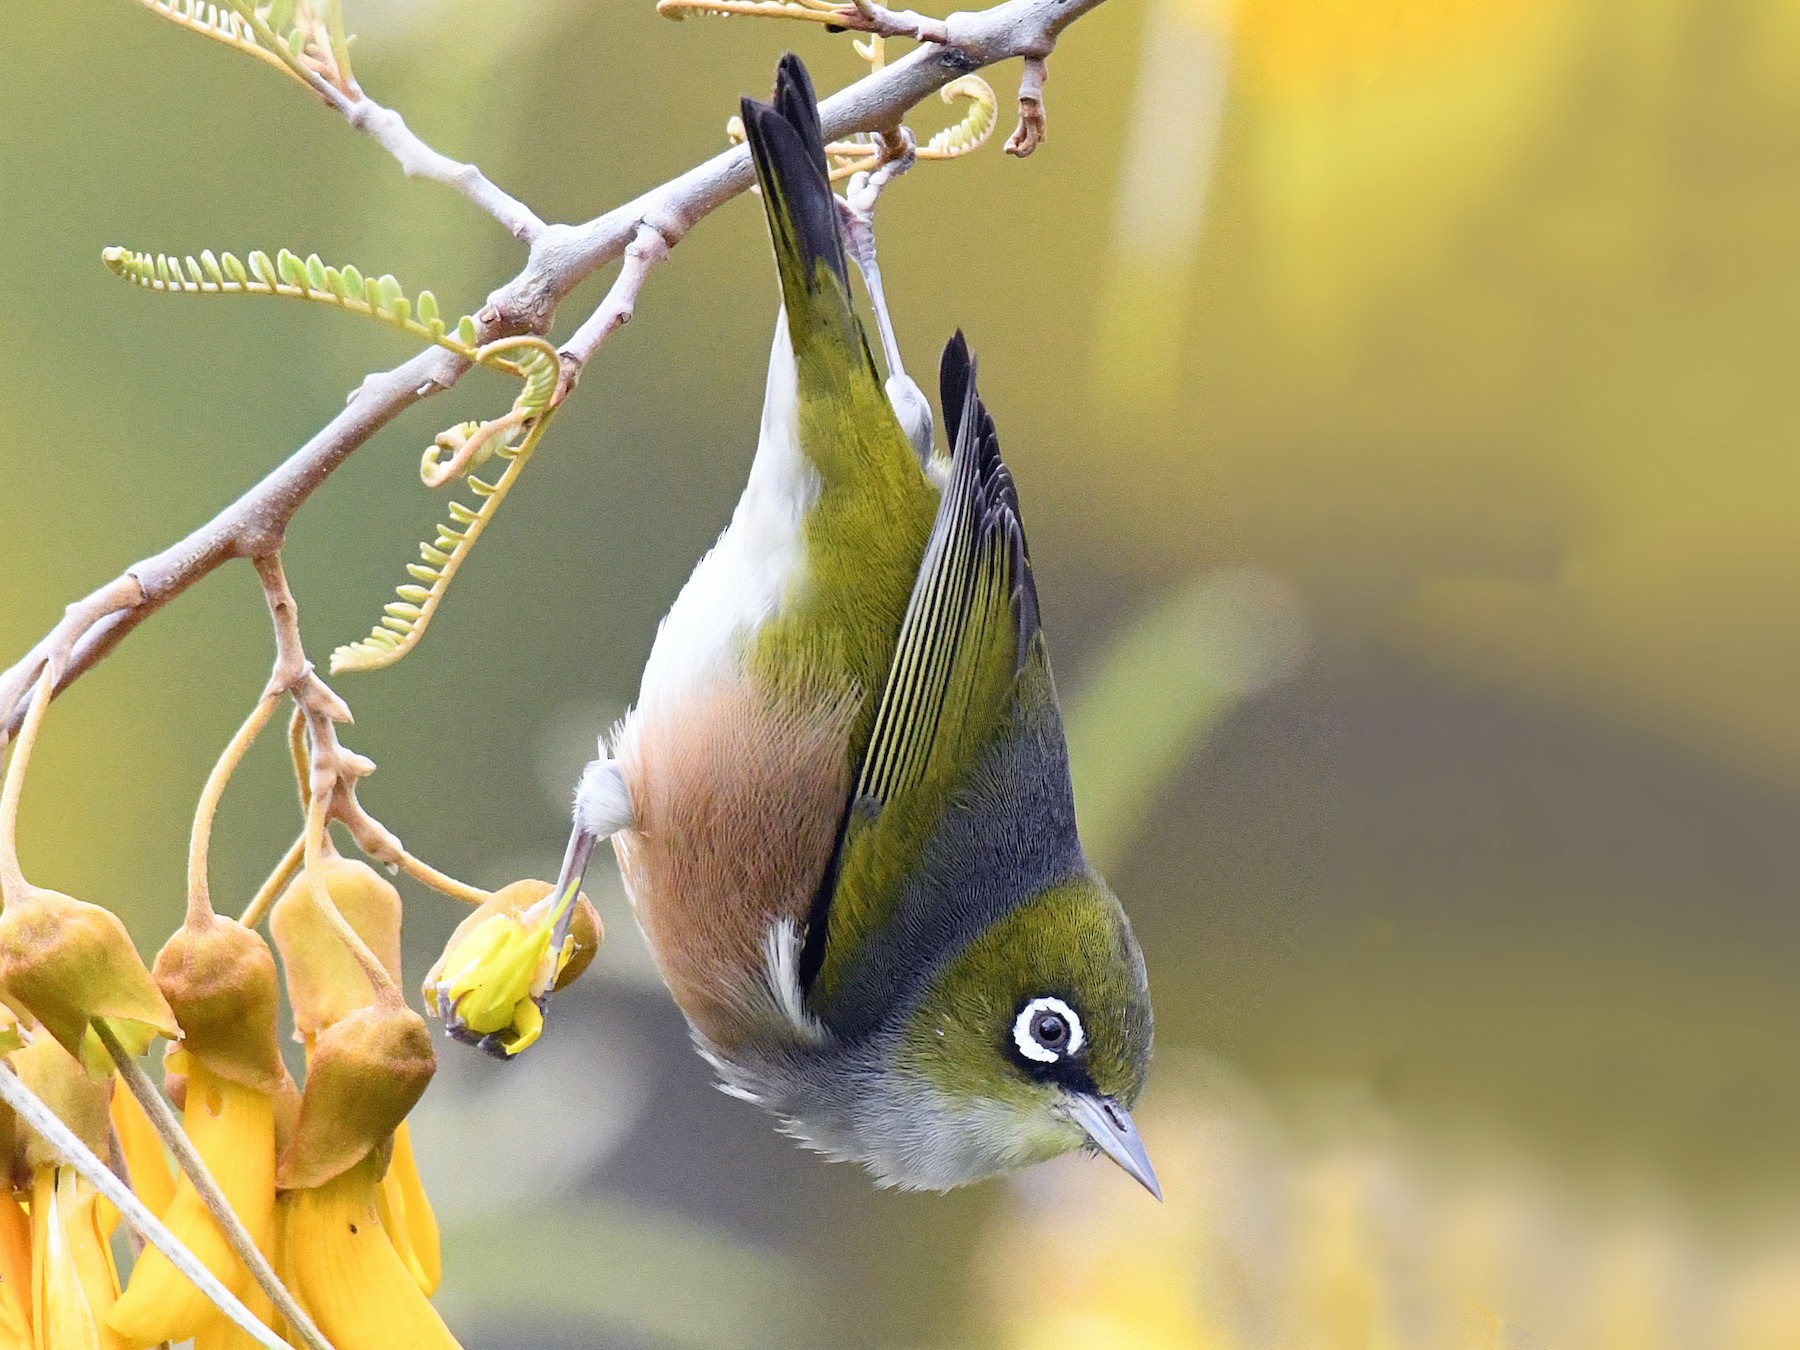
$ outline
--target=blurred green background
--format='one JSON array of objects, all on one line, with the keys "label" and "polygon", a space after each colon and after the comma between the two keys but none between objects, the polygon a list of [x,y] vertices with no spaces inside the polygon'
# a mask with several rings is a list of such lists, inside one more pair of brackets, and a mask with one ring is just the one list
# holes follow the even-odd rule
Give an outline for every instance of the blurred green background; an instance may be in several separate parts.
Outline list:
[{"label": "blurred green background", "polygon": [[[1100,1164],[1075,1162],[946,1197],[895,1196],[792,1149],[752,1110],[712,1092],[608,877],[595,884],[610,942],[525,1063],[502,1067],[450,1046],[417,1128],[448,1235],[447,1314],[468,1346],[1363,1346],[1413,1282],[1492,1287],[1506,1317],[1564,1345],[1798,1344],[1799,1071],[1800,479],[1792,373],[1800,359],[1800,6],[1781,0],[1114,0],[1070,30],[1051,66],[1049,142],[1023,164],[989,148],[904,178],[881,207],[883,269],[910,365],[925,372],[953,327],[969,332],[1022,494],[1074,743],[1085,830],[1137,921],[1156,989],[1160,1060],[1144,1109],[1149,1147],[1180,1180],[1158,1214]],[[471,310],[522,261],[514,242],[446,189],[417,182],[280,76],[119,0],[12,8],[0,87],[0,413],[14,457],[0,482],[0,661],[21,654],[69,600],[200,522],[324,423],[365,372],[405,357],[406,340],[312,306],[150,296],[105,275],[100,248],[313,250]],[[392,671],[337,681],[358,715],[349,742],[382,765],[363,797],[418,853],[482,885],[555,869],[569,785],[597,730],[628,703],[658,618],[727,517],[750,461],[775,298],[759,212],[740,199],[694,230],[584,381],[417,652]],[[847,38],[778,22],[667,23],[643,0],[347,0],[362,82],[440,150],[474,161],[548,219],[583,220],[722,147],[726,118],[792,46],[830,89],[860,73]],[[231,568],[171,606],[55,707],[25,800],[24,863],[38,881],[116,906],[151,949],[179,918],[187,816],[210,763],[261,687],[271,646],[253,577]],[[298,518],[287,554],[313,656],[363,634],[442,505],[417,479],[417,454],[444,425],[499,411],[511,390],[482,373],[406,416],[347,464]],[[215,847],[215,895],[247,897],[296,828],[276,736],[232,787]],[[408,978],[422,974],[458,916],[451,901],[409,890]],[[1467,1276],[1430,1275],[1452,1232],[1475,1232]],[[598,280],[565,307],[562,336],[599,300]],[[1513,1267],[1555,1248],[1562,1282]],[[1007,117],[1017,70],[990,71]],[[934,103],[911,118],[924,135],[949,119]]]}]

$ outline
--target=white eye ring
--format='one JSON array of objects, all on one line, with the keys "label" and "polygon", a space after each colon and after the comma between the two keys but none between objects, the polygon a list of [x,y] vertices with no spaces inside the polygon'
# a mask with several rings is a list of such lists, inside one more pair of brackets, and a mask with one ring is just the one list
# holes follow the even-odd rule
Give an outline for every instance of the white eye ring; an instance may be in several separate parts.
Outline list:
[{"label": "white eye ring", "polygon": [[[1013,1039],[1020,1054],[1036,1063],[1055,1064],[1065,1056],[1078,1053],[1085,1044],[1085,1032],[1079,1017],[1064,1001],[1053,996],[1043,996],[1031,1000],[1020,1010],[1013,1027]],[[1061,1050],[1053,1049],[1041,1043],[1032,1031],[1032,1024],[1039,1015],[1046,1012],[1054,1014],[1064,1020],[1068,1030],[1068,1042]]]}]

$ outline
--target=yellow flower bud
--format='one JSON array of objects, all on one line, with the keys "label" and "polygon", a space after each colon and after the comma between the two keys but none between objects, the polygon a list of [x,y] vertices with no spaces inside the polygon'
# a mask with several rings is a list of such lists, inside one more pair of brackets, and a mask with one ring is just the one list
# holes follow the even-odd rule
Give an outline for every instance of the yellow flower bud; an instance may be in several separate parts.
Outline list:
[{"label": "yellow flower bud", "polygon": [[10,898],[0,916],[0,999],[22,1017],[35,1018],[69,1053],[79,1055],[92,1018],[108,1018],[122,1042],[141,1055],[155,1036],[178,1037],[174,1017],[118,918],[106,909],[54,892],[28,886]]},{"label": "yellow flower bud", "polygon": [[315,1039],[294,1135],[280,1156],[277,1182],[283,1189],[319,1186],[349,1169],[387,1142],[422,1095],[435,1070],[434,1052],[423,1019],[399,1002],[361,1007],[320,1032]]},{"label": "yellow flower bud", "polygon": [[213,1073],[266,1094],[275,1094],[285,1074],[277,1038],[278,985],[274,957],[261,935],[228,918],[215,917],[179,928],[157,955],[152,974],[182,1030],[184,1050]]},{"label": "yellow flower bud", "polygon": [[[199,1057],[190,1057],[184,1126],[193,1145],[252,1239],[266,1252],[273,1246],[275,1190],[274,1107],[271,1095],[217,1074]],[[155,1248],[143,1250],[125,1290],[107,1317],[107,1326],[134,1347],[191,1339],[218,1316],[215,1306]],[[243,1296],[252,1283],[249,1273],[231,1249],[189,1179],[183,1174],[162,1217],[174,1235],[232,1292]]]},{"label": "yellow flower bud", "polygon": [[458,1343],[433,1308],[390,1241],[379,1216],[377,1197],[382,1158],[370,1157],[322,1185],[285,1193],[280,1204],[284,1219],[283,1277],[336,1350],[460,1350]]},{"label": "yellow flower bud", "polygon": [[[372,984],[318,906],[305,872],[292,883],[270,912],[270,931],[281,954],[298,1035],[306,1039],[374,1000]],[[331,901],[397,983],[400,978],[401,903],[398,891],[366,863],[335,856],[322,859],[317,867]]]},{"label": "yellow flower bud", "polygon": [[541,1034],[549,994],[571,982],[591,961],[601,939],[601,923],[584,895],[576,897],[562,943],[551,951],[562,912],[548,882],[522,880],[500,890],[459,925],[424,983],[425,1005],[442,1019],[449,1034],[505,1058],[527,1049]]},{"label": "yellow flower bud", "polygon": [[34,1172],[31,1206],[33,1284],[32,1289],[32,1321],[38,1350],[128,1350],[126,1343],[106,1328],[105,1318],[118,1294],[118,1278],[108,1242],[101,1228],[98,1193],[70,1167],[44,1166]]}]

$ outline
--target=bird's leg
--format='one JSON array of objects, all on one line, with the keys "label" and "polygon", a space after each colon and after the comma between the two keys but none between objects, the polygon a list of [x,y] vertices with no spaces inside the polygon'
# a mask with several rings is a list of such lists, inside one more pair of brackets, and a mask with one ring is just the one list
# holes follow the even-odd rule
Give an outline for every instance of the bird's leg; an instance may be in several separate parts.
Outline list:
[{"label": "bird's leg", "polygon": [[881,193],[892,180],[912,167],[916,160],[915,143],[911,133],[902,127],[895,137],[882,136],[885,157],[875,170],[854,174],[839,205],[846,250],[864,278],[889,373],[885,388],[899,421],[922,461],[930,460],[933,428],[930,406],[918,386],[905,371],[880,276],[874,236],[873,211]]},{"label": "bird's leg", "polygon": [[574,912],[573,898],[579,891],[594,848],[601,841],[634,823],[630,794],[617,759],[602,757],[587,764],[576,789],[573,826],[559,875],[552,892],[560,912],[553,938],[553,948],[566,937]]}]

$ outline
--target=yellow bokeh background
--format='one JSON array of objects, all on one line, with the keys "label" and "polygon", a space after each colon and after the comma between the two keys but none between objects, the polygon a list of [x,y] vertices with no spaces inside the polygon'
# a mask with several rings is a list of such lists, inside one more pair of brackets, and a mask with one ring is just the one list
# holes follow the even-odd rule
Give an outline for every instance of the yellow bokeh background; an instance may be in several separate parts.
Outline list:
[{"label": "yellow bokeh background", "polygon": [[[1112,0],[1069,30],[1050,66],[1050,140],[1025,163],[987,150],[903,178],[880,207],[883,268],[909,365],[925,373],[953,327],[968,331],[1021,493],[1069,720],[1084,831],[1138,924],[1157,996],[1159,1057],[1142,1115],[1170,1197],[1160,1211],[1100,1163],[1079,1161],[945,1198],[892,1195],[791,1149],[755,1113],[712,1092],[606,878],[596,884],[610,942],[524,1063],[497,1069],[451,1045],[417,1124],[421,1165],[446,1217],[446,1312],[467,1345],[1006,1347],[1786,1347],[1800,1335],[1799,1001],[1800,923],[1800,460],[1792,372],[1800,363],[1800,9],[1788,0]],[[101,247],[314,251],[471,310],[521,262],[516,244],[447,191],[417,182],[277,76],[116,0],[11,14],[0,96],[0,417],[11,432],[0,490],[0,661],[25,650],[68,600],[201,521],[324,423],[366,371],[405,357],[405,340],[305,306],[180,300],[129,290],[103,273]],[[727,517],[749,463],[774,299],[759,214],[740,200],[694,230],[583,383],[418,651],[393,672],[339,681],[358,716],[348,740],[382,765],[364,798],[416,851],[486,886],[555,868],[570,781],[596,731],[630,699],[658,617]],[[583,220],[723,146],[725,119],[791,46],[831,88],[859,73],[847,38],[780,23],[666,23],[636,0],[345,0],[364,83],[444,152],[473,160],[548,218]],[[117,907],[148,946],[179,916],[186,815],[214,756],[261,686],[270,644],[253,580],[228,572],[168,608],[56,707],[25,800],[24,861],[37,880]],[[348,463],[296,522],[287,557],[314,658],[363,633],[442,504],[417,484],[417,454],[437,431],[510,395],[481,377],[407,415]],[[273,745],[233,785],[215,851],[215,892],[248,894],[293,832],[292,794]],[[459,916],[408,890],[408,981],[415,985]],[[558,322],[564,336],[602,293],[591,282]],[[497,1243],[535,1252],[530,1271],[496,1267]],[[1017,71],[991,71],[1005,113]]]}]

